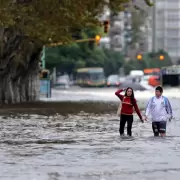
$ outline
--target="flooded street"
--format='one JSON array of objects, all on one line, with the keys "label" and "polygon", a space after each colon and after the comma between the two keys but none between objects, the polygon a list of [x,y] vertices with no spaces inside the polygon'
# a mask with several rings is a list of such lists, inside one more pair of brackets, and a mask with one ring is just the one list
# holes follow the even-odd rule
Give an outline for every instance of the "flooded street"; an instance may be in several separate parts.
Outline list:
[{"label": "flooded street", "polygon": [[158,180],[179,180],[180,172],[180,118],[179,99],[170,99],[173,106],[175,117],[173,121],[168,123],[167,130],[167,138],[155,138],[152,136],[151,123],[149,122],[143,124],[139,123],[136,115],[134,119],[133,130],[133,138],[129,139],[120,139],[118,131],[119,127],[119,120],[114,113],[104,113],[100,115],[91,114],[82,112],[75,115],[71,114],[62,116],[57,114],[49,116],[27,114],[16,116],[12,116],[8,117],[4,115],[0,117],[0,179],[3,180],[117,180],[121,179],[126,180],[147,180],[151,179]]}]

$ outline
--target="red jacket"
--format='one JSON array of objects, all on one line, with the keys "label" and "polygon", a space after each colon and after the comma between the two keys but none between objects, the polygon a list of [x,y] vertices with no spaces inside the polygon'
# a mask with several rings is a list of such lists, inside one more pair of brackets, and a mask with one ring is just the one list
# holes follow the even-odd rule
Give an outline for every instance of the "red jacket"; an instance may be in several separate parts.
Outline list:
[{"label": "red jacket", "polygon": [[121,114],[128,115],[132,115],[133,113],[133,106],[135,110],[141,120],[142,120],[142,117],[140,111],[136,102],[136,100],[135,98],[133,103],[132,105],[131,98],[127,96],[124,96],[120,94],[123,90],[119,90],[115,92],[115,95],[119,97],[119,98],[122,102]]}]

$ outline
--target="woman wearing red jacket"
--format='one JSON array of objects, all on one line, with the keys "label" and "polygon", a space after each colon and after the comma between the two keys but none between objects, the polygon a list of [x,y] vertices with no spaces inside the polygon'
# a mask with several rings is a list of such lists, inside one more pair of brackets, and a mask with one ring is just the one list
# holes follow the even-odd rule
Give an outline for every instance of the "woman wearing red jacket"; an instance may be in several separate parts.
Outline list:
[{"label": "woman wearing red jacket", "polygon": [[[128,87],[127,89],[122,89],[115,92],[115,95],[119,97],[119,98],[122,102],[122,105],[120,115],[120,124],[119,131],[121,136],[124,135],[124,128],[127,121],[127,133],[130,137],[132,135],[132,131],[133,117],[133,108],[134,108],[139,117],[142,123],[143,122],[144,122],[141,115],[140,111],[136,102],[136,99],[134,97],[134,93],[132,88]],[[120,93],[122,92],[125,91],[125,95],[121,95]]]}]

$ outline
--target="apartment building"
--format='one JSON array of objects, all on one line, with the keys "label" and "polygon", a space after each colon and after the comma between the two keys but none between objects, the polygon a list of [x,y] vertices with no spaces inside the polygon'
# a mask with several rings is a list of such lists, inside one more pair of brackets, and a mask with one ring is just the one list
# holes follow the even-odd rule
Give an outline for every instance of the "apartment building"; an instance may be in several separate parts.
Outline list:
[{"label": "apartment building", "polygon": [[[180,0],[156,0],[155,13],[156,11],[155,18],[150,20],[152,21],[151,22],[155,21],[155,28],[151,29],[152,33],[152,38],[154,34],[155,36],[155,48],[156,50],[161,49],[163,49],[168,52],[172,59],[175,64],[180,58]],[[153,17],[152,14],[151,12],[151,16]],[[152,44],[152,41],[148,41],[151,42]]]},{"label": "apartment building", "polygon": [[[143,51],[147,51],[151,48],[148,47],[151,46],[152,42],[151,38],[148,37],[151,36],[152,30],[149,19],[147,19],[143,27],[139,27],[142,29],[142,42],[138,42],[137,47],[132,49],[130,47],[132,37],[131,36],[131,29],[132,17],[131,10],[133,9],[129,9],[129,10],[124,12],[120,12],[115,16],[111,16],[111,14],[108,8],[105,8],[104,14],[100,17],[100,21],[101,21],[109,19],[110,21],[110,30],[106,37],[101,39],[100,44],[100,46],[113,49],[113,50],[121,52],[130,57],[135,57],[136,53],[140,49]],[[136,0],[136,5],[142,9],[146,11],[147,7],[148,6],[144,3],[145,2],[140,0]],[[134,6],[130,7],[133,8],[133,7]]]}]

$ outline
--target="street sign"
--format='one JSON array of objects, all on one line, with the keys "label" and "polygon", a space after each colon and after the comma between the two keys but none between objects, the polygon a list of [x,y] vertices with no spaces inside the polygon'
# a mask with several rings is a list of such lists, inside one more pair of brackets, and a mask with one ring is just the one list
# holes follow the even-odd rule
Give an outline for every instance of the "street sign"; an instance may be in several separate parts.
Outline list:
[{"label": "street sign", "polygon": [[41,97],[45,97],[50,98],[51,96],[51,80],[49,79],[40,79],[40,95]]}]

